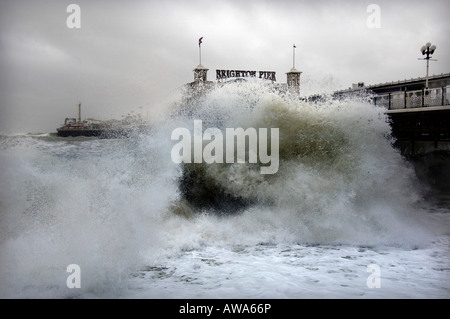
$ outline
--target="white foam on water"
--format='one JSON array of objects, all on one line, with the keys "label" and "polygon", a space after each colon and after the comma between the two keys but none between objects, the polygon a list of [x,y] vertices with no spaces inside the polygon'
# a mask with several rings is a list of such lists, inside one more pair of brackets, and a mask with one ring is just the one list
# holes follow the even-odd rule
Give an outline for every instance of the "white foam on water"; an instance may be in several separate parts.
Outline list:
[{"label": "white foam on water", "polygon": [[[259,84],[250,82],[227,86],[213,91],[195,104],[190,114],[164,118],[149,133],[118,140],[101,140],[89,138],[66,139],[49,136],[1,136],[0,171],[1,188],[0,197],[0,297],[51,298],[198,298],[317,298],[340,297],[349,298],[392,297],[449,298],[449,212],[429,213],[432,209],[423,202],[420,185],[411,166],[391,145],[390,130],[382,110],[359,98],[342,101],[307,102],[280,95]],[[212,210],[198,210],[182,197],[178,187],[182,169],[171,161],[171,131],[178,126],[192,129],[193,119],[201,119],[207,125],[220,127],[280,127],[280,169],[274,176],[255,174],[255,165],[206,165],[206,176],[228,193],[250,199],[252,204],[234,214],[224,215]],[[381,269],[381,289],[367,288],[367,265],[377,263]],[[68,289],[66,267],[77,263],[81,269],[81,289]],[[185,216],[174,211],[190,211]]]}]

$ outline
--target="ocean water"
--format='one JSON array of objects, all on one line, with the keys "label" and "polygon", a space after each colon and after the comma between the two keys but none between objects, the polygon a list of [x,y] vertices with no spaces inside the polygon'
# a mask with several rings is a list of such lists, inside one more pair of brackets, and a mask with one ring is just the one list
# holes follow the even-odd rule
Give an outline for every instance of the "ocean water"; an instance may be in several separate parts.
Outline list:
[{"label": "ocean water", "polygon": [[[450,298],[450,203],[448,154],[434,154],[416,161],[407,160],[392,146],[393,140],[383,109],[373,106],[362,96],[339,101],[328,99],[317,103],[301,101],[289,95],[280,94],[261,84],[248,82],[230,85],[212,91],[201,98],[188,101],[180,99],[168,106],[167,112],[151,124],[148,130],[120,139],[60,138],[50,133],[0,136],[0,298],[357,298]],[[247,163],[182,165],[172,162],[171,152],[176,141],[171,140],[172,130],[182,127],[193,131],[194,118],[203,120],[203,128],[279,127],[279,169],[276,174],[260,175],[260,164]],[[79,288],[70,288],[68,265],[79,265]]]}]

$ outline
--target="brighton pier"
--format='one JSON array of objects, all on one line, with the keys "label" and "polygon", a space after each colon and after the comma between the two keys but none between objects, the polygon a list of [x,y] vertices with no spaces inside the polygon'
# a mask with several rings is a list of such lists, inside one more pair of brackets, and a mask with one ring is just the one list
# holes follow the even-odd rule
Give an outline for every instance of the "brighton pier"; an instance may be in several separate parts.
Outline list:
[{"label": "brighton pier", "polygon": [[[365,85],[364,82],[360,82],[347,89],[333,92],[332,98],[339,99],[364,95],[370,98],[372,103],[385,108],[392,130],[392,134],[396,140],[395,146],[405,155],[418,155],[438,151],[450,151],[450,72],[445,74],[435,75],[372,85]],[[246,77],[255,78],[267,81],[280,91],[294,93],[301,99],[313,102],[325,98],[320,94],[308,97],[300,97],[300,77],[302,72],[297,70],[294,65],[286,75],[286,83],[276,83],[276,72],[269,71],[216,70],[216,82],[208,81],[207,74],[209,69],[200,64],[194,69],[194,81],[186,84],[187,94],[190,98],[195,98],[209,90],[228,81],[245,81]]]}]

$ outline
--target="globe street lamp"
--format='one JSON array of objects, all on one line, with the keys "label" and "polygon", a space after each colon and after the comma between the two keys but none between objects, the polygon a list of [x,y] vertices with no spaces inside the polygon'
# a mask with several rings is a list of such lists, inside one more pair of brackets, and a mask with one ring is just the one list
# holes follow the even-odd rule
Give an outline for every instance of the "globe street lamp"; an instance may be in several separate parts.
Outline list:
[{"label": "globe street lamp", "polygon": [[427,61],[426,70],[426,88],[428,91],[428,79],[429,63],[430,58],[431,60],[436,61],[436,60],[431,59],[431,55],[433,54],[436,49],[436,46],[430,44],[432,43],[428,42],[423,46],[422,46],[420,50],[422,53],[422,55],[426,55],[427,56],[423,59]]}]

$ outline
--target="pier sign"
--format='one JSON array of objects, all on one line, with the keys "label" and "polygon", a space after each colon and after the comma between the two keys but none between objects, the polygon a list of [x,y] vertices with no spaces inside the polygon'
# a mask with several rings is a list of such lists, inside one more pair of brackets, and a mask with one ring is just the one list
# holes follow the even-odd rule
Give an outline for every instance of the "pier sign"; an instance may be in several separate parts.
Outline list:
[{"label": "pier sign", "polygon": [[216,70],[216,79],[218,80],[222,80],[234,77],[256,77],[258,74],[258,78],[264,79],[267,80],[276,81],[276,72],[270,71],[253,71],[233,70]]}]

